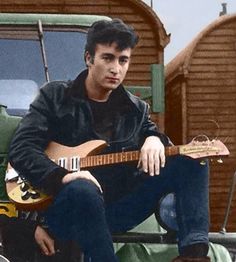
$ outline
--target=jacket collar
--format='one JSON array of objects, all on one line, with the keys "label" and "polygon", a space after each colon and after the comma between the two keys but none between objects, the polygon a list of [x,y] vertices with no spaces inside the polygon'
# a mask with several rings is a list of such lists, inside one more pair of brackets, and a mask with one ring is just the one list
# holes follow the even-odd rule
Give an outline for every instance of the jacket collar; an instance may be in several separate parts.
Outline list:
[{"label": "jacket collar", "polygon": [[[139,111],[141,112],[141,110],[138,101],[140,100],[136,96],[132,95],[129,91],[125,90],[124,86],[121,83],[111,94],[111,98],[113,103],[116,103],[118,107],[119,106],[124,103],[124,104],[128,102],[129,105],[135,108]],[[71,82],[69,90],[68,89],[69,94],[75,101],[79,99],[80,100],[87,100],[87,94],[85,86],[85,81],[88,74],[88,70],[86,69],[79,74],[74,81]]]}]

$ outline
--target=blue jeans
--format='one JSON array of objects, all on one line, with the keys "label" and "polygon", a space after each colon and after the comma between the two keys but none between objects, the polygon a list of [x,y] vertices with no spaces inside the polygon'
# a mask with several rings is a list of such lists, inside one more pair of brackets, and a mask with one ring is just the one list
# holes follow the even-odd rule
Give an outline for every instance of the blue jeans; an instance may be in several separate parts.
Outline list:
[{"label": "blue jeans", "polygon": [[84,252],[90,256],[92,262],[110,262],[117,261],[114,252],[111,233],[116,232],[123,232],[131,229],[142,222],[154,212],[159,199],[166,193],[171,192],[175,192],[176,196],[176,206],[177,220],[179,229],[178,234],[178,243],[180,255],[183,247],[198,243],[208,243],[209,216],[208,183],[208,163],[201,165],[199,160],[195,160],[181,156],[177,156],[167,158],[166,167],[161,169],[160,175],[151,177],[146,175],[141,185],[133,190],[131,193],[112,203],[108,204],[104,203],[103,196],[95,185],[91,182],[84,179],[80,179],[67,184],[56,197],[54,202],[47,211],[46,215],[49,228],[56,237],[66,240],[71,240],[76,241]]}]

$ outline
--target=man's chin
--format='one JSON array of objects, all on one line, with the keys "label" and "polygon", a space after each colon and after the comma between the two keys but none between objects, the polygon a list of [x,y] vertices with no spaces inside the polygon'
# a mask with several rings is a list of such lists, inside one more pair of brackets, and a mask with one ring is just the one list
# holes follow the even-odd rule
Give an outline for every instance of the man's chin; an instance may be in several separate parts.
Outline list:
[{"label": "man's chin", "polygon": [[116,84],[112,85],[108,85],[104,88],[106,89],[109,90],[114,90],[118,88],[119,84],[118,85]]}]

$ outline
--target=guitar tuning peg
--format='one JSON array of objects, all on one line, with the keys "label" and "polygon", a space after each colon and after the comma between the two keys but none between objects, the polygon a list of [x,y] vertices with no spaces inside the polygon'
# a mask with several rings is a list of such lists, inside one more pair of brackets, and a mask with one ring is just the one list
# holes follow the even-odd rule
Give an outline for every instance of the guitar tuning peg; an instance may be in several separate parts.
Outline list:
[{"label": "guitar tuning peg", "polygon": [[202,166],[206,165],[206,161],[202,160],[201,162],[200,160],[200,165],[204,165]]},{"label": "guitar tuning peg", "polygon": [[217,159],[217,163],[218,163],[222,164],[223,162],[224,161],[220,158],[221,159]]}]

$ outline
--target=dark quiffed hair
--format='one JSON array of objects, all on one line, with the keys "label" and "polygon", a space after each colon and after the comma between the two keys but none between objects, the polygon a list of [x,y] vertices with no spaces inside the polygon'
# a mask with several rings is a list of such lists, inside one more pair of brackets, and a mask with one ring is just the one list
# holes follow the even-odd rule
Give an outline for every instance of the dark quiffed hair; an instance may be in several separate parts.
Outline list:
[{"label": "dark quiffed hair", "polygon": [[85,53],[87,50],[89,54],[93,57],[95,53],[96,44],[111,44],[114,42],[116,43],[119,50],[122,51],[127,48],[129,48],[133,49],[136,45],[138,42],[139,38],[132,27],[126,24],[120,19],[115,18],[109,21],[105,20],[101,20],[94,23],[92,25],[88,32],[87,37],[87,42],[85,48]]}]

